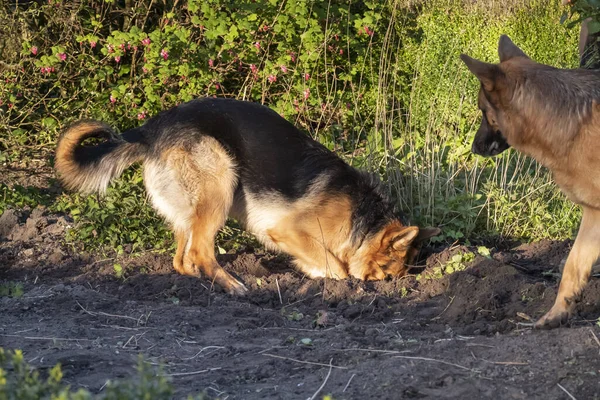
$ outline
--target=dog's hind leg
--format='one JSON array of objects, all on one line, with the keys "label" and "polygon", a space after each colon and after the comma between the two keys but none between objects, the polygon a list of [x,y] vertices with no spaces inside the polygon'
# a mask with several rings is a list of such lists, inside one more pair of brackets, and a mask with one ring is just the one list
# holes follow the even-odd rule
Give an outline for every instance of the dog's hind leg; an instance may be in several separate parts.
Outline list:
[{"label": "dog's hind leg", "polygon": [[185,252],[189,239],[190,233],[180,230],[174,231],[175,238],[177,245],[176,253],[173,259],[173,266],[176,271],[181,274],[185,274],[184,265],[184,260]]},{"label": "dog's hind leg", "polygon": [[562,276],[557,297],[553,306],[549,312],[536,322],[535,326],[539,328],[553,328],[566,323],[572,312],[576,298],[581,292],[587,283],[593,266],[596,264],[600,256],[600,210],[584,207],[582,220],[577,237],[567,259]]},{"label": "dog's hind leg", "polygon": [[214,239],[217,232],[223,225],[225,221],[225,215],[221,209],[215,209],[214,204],[205,204],[198,204],[199,209],[196,217],[192,223],[192,231],[189,249],[184,256],[184,269],[197,275],[201,272],[205,274],[207,278],[224,288],[228,293],[232,294],[243,295],[247,290],[245,286],[222,268],[216,260],[214,248],[215,244]]}]

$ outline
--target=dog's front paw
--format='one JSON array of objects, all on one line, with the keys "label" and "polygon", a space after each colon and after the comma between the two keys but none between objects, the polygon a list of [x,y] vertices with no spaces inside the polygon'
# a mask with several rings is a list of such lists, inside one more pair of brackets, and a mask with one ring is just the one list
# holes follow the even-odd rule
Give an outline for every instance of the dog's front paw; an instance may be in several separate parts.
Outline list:
[{"label": "dog's front paw", "polygon": [[248,291],[248,290],[244,284],[236,280],[234,281],[236,282],[231,282],[227,285],[226,289],[229,294],[231,295],[244,296]]},{"label": "dog's front paw", "polygon": [[534,327],[540,329],[551,329],[566,325],[571,315],[571,313],[568,308],[555,305],[553,308],[535,323]]}]

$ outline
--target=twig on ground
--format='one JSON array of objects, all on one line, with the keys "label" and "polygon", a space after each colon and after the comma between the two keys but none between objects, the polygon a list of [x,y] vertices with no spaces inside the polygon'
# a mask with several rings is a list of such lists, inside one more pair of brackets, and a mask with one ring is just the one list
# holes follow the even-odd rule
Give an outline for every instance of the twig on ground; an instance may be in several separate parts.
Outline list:
[{"label": "twig on ground", "polygon": [[212,368],[196,371],[186,372],[167,374],[165,374],[162,376],[171,377],[185,376],[201,374],[203,373],[210,372],[222,369],[221,367],[217,367],[216,368]]},{"label": "twig on ground", "polygon": [[90,311],[85,308],[76,300],[77,305],[86,313],[93,316],[99,316],[97,315],[103,316],[117,318],[129,319],[130,320],[136,321],[136,323],[139,323],[140,318],[129,317],[131,316],[118,315],[101,312],[96,312]]},{"label": "twig on ground", "polygon": [[563,391],[573,400],[577,400],[572,394],[561,385],[559,384],[561,383],[557,383],[557,386]]},{"label": "twig on ground", "polygon": [[410,350],[404,350],[400,351],[388,350],[377,349],[357,348],[351,348],[347,349],[332,349],[330,350],[347,352],[352,351],[359,351],[372,352],[388,354],[401,354],[413,352]]},{"label": "twig on ground", "polygon": [[346,391],[350,384],[352,380],[355,376],[357,374],[352,374],[348,381],[343,390],[343,394]]},{"label": "twig on ground", "polygon": [[262,353],[262,355],[275,358],[286,360],[290,361],[304,364],[322,366],[340,369],[348,369],[348,367],[338,366],[334,365],[315,362],[307,361],[300,360],[282,356],[272,354],[268,353]]},{"label": "twig on ground", "polygon": [[423,357],[410,356],[406,356],[396,355],[398,356],[394,356],[394,358],[401,358],[405,359],[418,360],[434,362],[456,367],[465,370],[476,373],[480,373],[481,372],[461,365],[441,360],[431,358]]},{"label": "twig on ground", "polygon": [[281,304],[283,304],[282,297],[279,284],[278,285],[278,280],[276,277],[276,284],[278,292],[280,303]]},{"label": "twig on ground", "polygon": [[[223,346],[206,346],[202,348],[193,356],[188,358],[182,358],[182,360],[192,360],[199,356],[200,354],[206,350],[210,349],[214,349],[216,352],[216,350],[225,349],[225,347]],[[212,351],[211,353],[208,354],[212,354]]]},{"label": "twig on ground", "polygon": [[522,362],[502,361],[493,361],[480,358],[482,360],[488,363],[494,364],[497,365],[503,365],[522,366],[526,366],[530,364],[527,362]]},{"label": "twig on ground", "polygon": [[450,298],[450,302],[447,305],[442,312],[435,317],[431,319],[432,321],[435,320],[439,319],[441,316],[450,306],[452,304],[455,297],[456,296],[454,296]]},{"label": "twig on ground", "polygon": [[314,400],[316,397],[321,391],[323,389],[329,378],[333,368],[332,364],[333,358],[331,358],[329,364],[329,370],[323,382],[319,388],[317,390],[309,399],[310,400]]},{"label": "twig on ground", "polygon": [[600,341],[592,329],[590,327],[590,332],[592,335],[595,341],[598,345],[600,348]]},{"label": "twig on ground", "polygon": [[64,341],[94,341],[98,339],[78,338],[70,338],[48,337],[31,337],[18,335],[6,334],[0,334],[0,336],[5,337],[13,337],[20,338],[26,340],[43,340]]}]

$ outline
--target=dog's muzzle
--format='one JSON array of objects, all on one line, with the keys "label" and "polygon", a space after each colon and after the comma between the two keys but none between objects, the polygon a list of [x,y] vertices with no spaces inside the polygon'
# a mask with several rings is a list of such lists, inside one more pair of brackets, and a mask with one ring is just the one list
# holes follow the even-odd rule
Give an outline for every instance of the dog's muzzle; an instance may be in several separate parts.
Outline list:
[{"label": "dog's muzzle", "polygon": [[476,154],[486,157],[496,156],[511,147],[502,136],[500,132],[496,132],[493,136],[487,140],[481,141],[476,140],[473,142],[471,151]]}]

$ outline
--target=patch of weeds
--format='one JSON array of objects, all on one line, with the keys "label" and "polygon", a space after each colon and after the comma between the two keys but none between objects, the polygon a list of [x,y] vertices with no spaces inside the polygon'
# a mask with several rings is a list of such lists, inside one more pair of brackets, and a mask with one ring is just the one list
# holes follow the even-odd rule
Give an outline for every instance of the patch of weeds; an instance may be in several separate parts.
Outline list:
[{"label": "patch of weeds", "polygon": [[296,310],[295,310],[285,316],[291,321],[300,321],[304,318],[304,314]]},{"label": "patch of weeds", "polygon": [[12,208],[21,209],[25,207],[34,208],[39,205],[47,206],[51,204],[52,200],[52,196],[48,193],[44,193],[40,189],[33,187],[24,187],[19,185],[15,185],[11,187],[1,182],[0,187],[0,216],[7,208]]},{"label": "patch of weeds", "polygon": [[490,249],[484,246],[479,246],[477,249],[478,254],[479,254],[484,257],[489,259],[491,258],[491,254]]},{"label": "patch of weeds", "polygon": [[123,278],[123,272],[124,274],[123,268],[121,265],[121,264],[116,263],[113,265],[114,273],[115,271],[115,276],[119,279]]},{"label": "patch of weeds", "polygon": [[[101,394],[93,394],[83,388],[73,392],[62,380],[64,376],[59,363],[49,370],[47,378],[43,379],[38,371],[26,363],[21,350],[11,351],[0,348],[0,399],[13,400],[55,399],[72,400],[138,399],[148,399],[165,400],[172,399],[174,392],[171,384],[159,369],[158,374],[151,367],[140,358],[137,365],[137,375],[132,379],[114,382],[109,381]],[[199,400],[206,398],[202,394],[194,398]]]},{"label": "patch of weeds", "polygon": [[406,298],[408,296],[409,292],[409,291],[406,287],[402,287],[399,292],[401,298]]},{"label": "patch of weeds", "polygon": [[440,279],[444,276],[457,272],[462,271],[466,269],[466,264],[474,260],[475,258],[475,254],[471,252],[464,253],[460,253],[453,255],[450,261],[443,265],[434,268],[430,271],[423,274],[417,275],[416,280],[423,280]]},{"label": "patch of weeds", "polygon": [[0,283],[0,297],[8,297],[19,298],[23,296],[24,290],[22,284],[13,282],[6,282],[4,283]]}]

